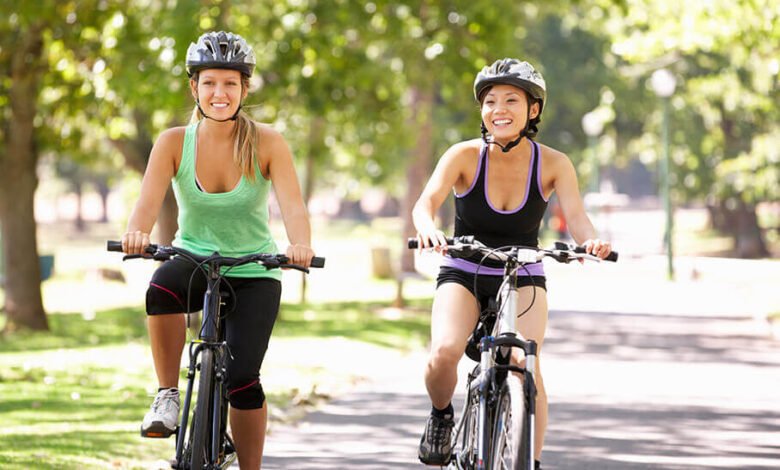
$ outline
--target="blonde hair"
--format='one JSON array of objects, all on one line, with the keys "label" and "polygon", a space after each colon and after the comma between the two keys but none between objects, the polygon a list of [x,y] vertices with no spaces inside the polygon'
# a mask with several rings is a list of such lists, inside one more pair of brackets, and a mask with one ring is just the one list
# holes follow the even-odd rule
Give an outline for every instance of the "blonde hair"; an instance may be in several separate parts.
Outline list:
[{"label": "blonde hair", "polygon": [[[245,112],[239,111],[236,121],[236,125],[233,130],[234,147],[233,160],[242,170],[242,174],[251,181],[254,181],[256,176],[255,169],[258,165],[256,159],[256,151],[258,147],[258,125]],[[196,123],[205,118],[196,104],[193,110],[190,121],[190,124]],[[241,74],[242,91],[249,88],[249,78]],[[195,72],[191,78],[197,83],[199,76],[199,72]]]}]

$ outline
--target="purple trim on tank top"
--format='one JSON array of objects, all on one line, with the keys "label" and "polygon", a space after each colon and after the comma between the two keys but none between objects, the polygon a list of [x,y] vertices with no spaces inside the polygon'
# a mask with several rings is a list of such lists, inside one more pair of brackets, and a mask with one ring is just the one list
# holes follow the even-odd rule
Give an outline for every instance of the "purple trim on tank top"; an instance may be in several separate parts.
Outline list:
[{"label": "purple trim on tank top", "polygon": [[[477,272],[478,265],[469,261],[459,258],[453,258],[449,256],[445,256],[441,264],[443,266],[458,269],[465,272],[473,274]],[[543,265],[543,263],[539,262],[537,263],[528,264],[524,266],[528,271],[521,269],[518,271],[518,275],[523,276],[545,276]],[[503,268],[494,268],[483,266],[479,268],[479,275],[503,276],[504,272]]]},{"label": "purple trim on tank top", "polygon": [[479,177],[480,172],[483,158],[484,144],[481,148],[479,156],[478,165],[475,175],[470,186],[464,193],[460,194],[455,193],[455,198],[462,198],[468,195],[472,191],[476,184]]},{"label": "purple trim on tank top", "polygon": [[175,293],[168,289],[162,286],[155,283],[150,282],[150,285],[159,289],[173,296],[180,305],[184,306],[184,304],[181,300]]},{"label": "purple trim on tank top", "polygon": [[537,161],[537,182],[539,193],[544,201],[547,202],[549,198],[545,196],[543,189],[541,173],[542,165],[541,150],[538,143],[532,141],[532,142],[536,149]]},{"label": "purple trim on tank top", "polygon": [[485,161],[484,192],[486,201],[491,209],[500,214],[512,214],[521,210],[528,200],[531,186],[531,176],[533,172],[533,164],[534,160],[533,153],[529,162],[528,175],[527,179],[524,199],[516,209],[506,211],[497,209],[492,203],[488,195],[488,171],[489,159],[486,155]]}]

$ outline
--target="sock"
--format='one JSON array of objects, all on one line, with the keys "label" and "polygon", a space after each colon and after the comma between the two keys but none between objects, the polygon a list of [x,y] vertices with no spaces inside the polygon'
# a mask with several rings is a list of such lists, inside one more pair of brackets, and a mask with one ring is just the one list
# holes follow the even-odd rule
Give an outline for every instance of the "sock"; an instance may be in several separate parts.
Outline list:
[{"label": "sock", "polygon": [[535,470],[541,470],[541,465],[539,460],[535,460]]},{"label": "sock", "polygon": [[440,410],[433,406],[432,407],[431,414],[436,417],[442,419],[453,419],[454,414],[454,410],[452,405],[450,402],[445,409]]},{"label": "sock", "polygon": [[179,392],[178,391],[177,387],[159,387],[158,389],[158,393],[165,390],[170,390],[175,392]]}]

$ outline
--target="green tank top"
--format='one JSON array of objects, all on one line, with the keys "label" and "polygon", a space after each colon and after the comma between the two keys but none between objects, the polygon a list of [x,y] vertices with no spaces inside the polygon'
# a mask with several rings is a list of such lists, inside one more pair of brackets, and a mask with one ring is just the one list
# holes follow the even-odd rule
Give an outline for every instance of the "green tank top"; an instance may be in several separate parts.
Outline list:
[{"label": "green tank top", "polygon": [[[204,256],[219,252],[222,256],[237,257],[254,253],[278,253],[278,249],[270,233],[268,222],[268,197],[270,182],[263,177],[259,169],[255,168],[255,182],[251,181],[243,175],[235,188],[226,193],[206,193],[196,186],[195,155],[197,122],[186,128],[181,160],[178,171],[172,182],[173,188],[179,208],[178,219],[178,228],[173,245]],[[221,271],[231,277],[260,277],[281,279],[282,273],[279,269],[268,270],[262,266],[254,263]]]}]

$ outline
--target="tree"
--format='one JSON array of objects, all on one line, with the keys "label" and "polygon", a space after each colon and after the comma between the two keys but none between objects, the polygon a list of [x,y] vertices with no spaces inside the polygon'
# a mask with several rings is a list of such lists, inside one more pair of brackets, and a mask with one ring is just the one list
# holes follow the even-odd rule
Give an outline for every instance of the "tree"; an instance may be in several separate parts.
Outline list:
[{"label": "tree", "polygon": [[34,329],[47,329],[48,325],[42,304],[33,199],[37,183],[36,169],[40,153],[46,142],[41,124],[44,116],[61,106],[58,100],[44,99],[42,92],[58,63],[65,56],[78,60],[84,57],[81,53],[97,46],[92,33],[118,5],[107,2],[50,1],[42,2],[22,2],[13,9],[8,1],[2,2],[2,18],[0,22],[0,69],[7,78],[0,82],[3,110],[0,120],[0,127],[5,144],[0,152],[0,220],[2,224],[3,257],[6,268],[5,288],[7,321],[5,329],[11,331],[23,327]]},{"label": "tree", "polygon": [[[755,209],[758,200],[780,200],[777,182],[779,177],[777,142],[780,120],[777,58],[780,53],[780,30],[775,27],[780,17],[780,4],[767,0],[692,2],[627,0],[620,6],[600,2],[571,12],[586,21],[580,22],[584,28],[605,33],[613,43],[611,51],[627,79],[635,81],[640,87],[653,70],[665,66],[675,73],[680,83],[673,99],[673,179],[675,199],[683,201],[706,200],[712,209],[715,225],[728,230],[734,238],[736,255],[744,257],[767,256],[767,250],[758,227]],[[644,133],[632,143],[636,152],[652,156],[660,146],[655,138],[660,120],[657,113],[645,122]],[[728,224],[718,223],[730,219]]]}]

